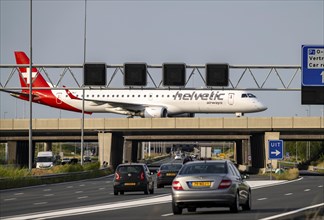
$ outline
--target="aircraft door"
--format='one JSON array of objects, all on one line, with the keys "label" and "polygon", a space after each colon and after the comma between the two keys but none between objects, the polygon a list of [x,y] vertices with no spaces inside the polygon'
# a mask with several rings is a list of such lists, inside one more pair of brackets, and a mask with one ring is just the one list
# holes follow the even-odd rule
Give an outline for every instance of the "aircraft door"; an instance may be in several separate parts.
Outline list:
[{"label": "aircraft door", "polygon": [[61,104],[62,102],[62,98],[61,100],[62,96],[62,93],[60,92],[61,93],[57,93],[56,98],[56,102],[57,104]]},{"label": "aircraft door", "polygon": [[236,94],[232,93],[229,93],[228,97],[228,101],[229,105],[233,105],[234,103],[234,95]]}]

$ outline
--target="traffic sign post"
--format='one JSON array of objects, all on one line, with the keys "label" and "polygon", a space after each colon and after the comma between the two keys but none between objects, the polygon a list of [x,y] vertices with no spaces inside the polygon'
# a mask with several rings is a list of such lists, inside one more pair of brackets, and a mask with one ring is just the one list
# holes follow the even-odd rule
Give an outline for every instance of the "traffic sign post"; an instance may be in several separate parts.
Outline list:
[{"label": "traffic sign post", "polygon": [[302,85],[305,86],[324,86],[324,45],[303,45],[302,48]]},{"label": "traffic sign post", "polygon": [[272,180],[272,160],[282,160],[283,158],[283,140],[269,140],[268,143],[268,150],[269,148],[268,155],[269,155],[268,158],[271,162],[269,163],[271,164],[270,169],[270,180]]}]

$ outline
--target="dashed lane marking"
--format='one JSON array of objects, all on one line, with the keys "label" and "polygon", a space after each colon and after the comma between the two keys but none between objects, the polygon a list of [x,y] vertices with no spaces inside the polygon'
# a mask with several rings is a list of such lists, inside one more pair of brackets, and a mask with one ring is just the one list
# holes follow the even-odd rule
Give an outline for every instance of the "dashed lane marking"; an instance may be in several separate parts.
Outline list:
[{"label": "dashed lane marking", "polygon": [[260,201],[268,199],[266,198],[261,198],[257,200],[259,200]]}]

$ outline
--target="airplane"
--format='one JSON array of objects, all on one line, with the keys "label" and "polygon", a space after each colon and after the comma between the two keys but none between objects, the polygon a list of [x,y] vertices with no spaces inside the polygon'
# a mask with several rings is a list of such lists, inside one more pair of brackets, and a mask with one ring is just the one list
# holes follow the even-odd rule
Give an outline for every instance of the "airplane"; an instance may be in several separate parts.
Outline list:
[{"label": "airplane", "polygon": [[[112,113],[126,115],[130,117],[138,116],[144,118],[184,117],[194,117],[196,113],[234,113],[237,117],[241,117],[246,113],[251,113],[264,111],[268,108],[260,102],[254,94],[241,90],[219,90],[205,89],[206,90],[183,89],[103,89],[84,90],[84,114],[101,113]],[[53,85],[45,80],[41,73],[34,66],[32,69],[32,80],[31,81],[29,76],[29,68],[23,67],[19,67],[19,76],[22,92],[11,91],[0,89],[5,92],[9,92],[14,97],[24,100],[29,101],[29,89],[27,89],[32,81],[32,101],[35,103],[41,104],[60,109],[77,112],[82,112],[83,94],[83,90],[68,90],[70,89],[53,90],[49,89],[45,90],[36,88],[53,88]],[[21,51],[15,51],[16,64],[29,64],[29,59],[25,53]]]}]

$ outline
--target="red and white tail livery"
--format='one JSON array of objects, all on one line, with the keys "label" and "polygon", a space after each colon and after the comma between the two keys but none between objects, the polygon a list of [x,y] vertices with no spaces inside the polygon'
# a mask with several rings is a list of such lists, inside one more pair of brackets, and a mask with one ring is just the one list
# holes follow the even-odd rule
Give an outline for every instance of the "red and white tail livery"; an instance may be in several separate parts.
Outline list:
[{"label": "red and white tail livery", "polygon": [[[20,83],[23,88],[21,92],[8,91],[2,89],[1,91],[9,92],[13,96],[25,100],[29,100],[29,92],[28,87],[32,82],[32,98],[33,102],[69,111],[82,112],[82,99],[84,99],[85,113],[91,114],[96,112],[101,113],[113,113],[126,115],[130,117],[136,116],[145,117],[194,117],[195,113],[233,113],[240,117],[245,113],[250,113],[263,111],[267,109],[254,95],[242,90],[188,90],[184,89],[180,90],[176,89],[118,89],[96,90],[86,90],[84,98],[81,90],[70,90],[66,89],[58,90],[51,90],[52,85],[46,81],[37,68],[32,68],[32,80],[29,76],[29,68],[19,67],[19,73]],[[17,64],[29,64],[29,59],[24,52],[16,51],[15,54]]]}]

